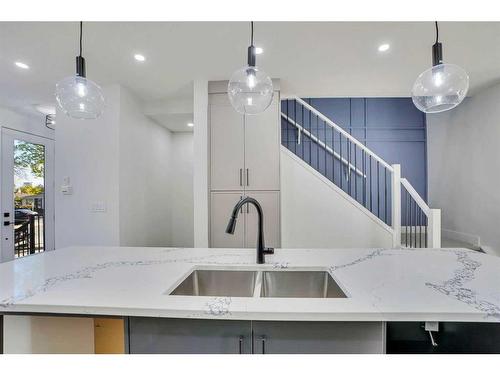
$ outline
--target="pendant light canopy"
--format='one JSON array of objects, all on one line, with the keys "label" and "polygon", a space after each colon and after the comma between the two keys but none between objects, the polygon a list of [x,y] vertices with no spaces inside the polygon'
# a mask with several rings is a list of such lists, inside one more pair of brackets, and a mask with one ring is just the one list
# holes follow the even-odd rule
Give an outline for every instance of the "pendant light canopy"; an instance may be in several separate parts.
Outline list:
[{"label": "pendant light canopy", "polygon": [[56,98],[57,102],[63,111],[70,117],[78,119],[97,119],[102,113],[105,106],[105,101],[100,87],[94,82],[86,78],[86,73],[85,60],[82,55],[82,33],[83,23],[80,21],[80,52],[76,59],[76,75],[67,77],[56,84]]},{"label": "pendant light canopy", "polygon": [[256,66],[256,49],[253,43],[253,22],[251,22],[251,43],[248,49],[248,65],[234,72],[228,84],[228,94],[230,102],[237,112],[244,114],[257,114],[266,110],[272,102],[273,96],[273,84],[270,77]]},{"label": "pendant light canopy", "polygon": [[432,48],[432,60],[433,66],[419,75],[414,84],[412,90],[412,99],[416,107],[423,112],[428,113],[436,113],[449,110],[457,106],[462,102],[466,95],[469,87],[469,78],[465,70],[458,66],[453,64],[444,64],[442,54],[442,45],[439,41],[439,34],[438,23],[435,21],[436,31],[436,41]]}]

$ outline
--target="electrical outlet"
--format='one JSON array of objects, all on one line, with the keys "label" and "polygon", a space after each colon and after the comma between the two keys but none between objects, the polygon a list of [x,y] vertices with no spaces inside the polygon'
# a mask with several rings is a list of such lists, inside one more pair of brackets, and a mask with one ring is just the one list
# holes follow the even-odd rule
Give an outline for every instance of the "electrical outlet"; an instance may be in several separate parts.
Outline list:
[{"label": "electrical outlet", "polygon": [[424,326],[425,331],[434,332],[440,331],[439,330],[439,322],[435,322],[427,321]]}]

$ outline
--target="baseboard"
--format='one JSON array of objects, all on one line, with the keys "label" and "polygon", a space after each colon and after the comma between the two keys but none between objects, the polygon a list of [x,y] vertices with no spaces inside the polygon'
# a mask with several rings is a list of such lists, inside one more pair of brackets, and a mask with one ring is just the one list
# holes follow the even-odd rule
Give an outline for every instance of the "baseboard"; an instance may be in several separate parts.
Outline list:
[{"label": "baseboard", "polygon": [[445,238],[458,241],[467,243],[478,248],[480,248],[481,247],[480,242],[480,237],[477,235],[446,229],[442,228],[442,237]]}]

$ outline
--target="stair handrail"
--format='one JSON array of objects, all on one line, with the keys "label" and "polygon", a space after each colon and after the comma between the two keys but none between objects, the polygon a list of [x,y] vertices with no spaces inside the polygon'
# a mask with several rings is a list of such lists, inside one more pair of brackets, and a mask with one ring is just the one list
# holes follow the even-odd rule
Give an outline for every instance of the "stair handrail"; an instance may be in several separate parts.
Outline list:
[{"label": "stair handrail", "polygon": [[345,137],[350,141],[355,144],[367,154],[369,155],[381,164],[392,173],[394,168],[390,165],[371,150],[342,128],[327,117],[322,113],[297,96],[294,95],[290,97],[295,100],[309,110],[315,114],[331,127],[333,128]]},{"label": "stair handrail", "polygon": [[[349,168],[349,171],[352,170],[358,175],[366,179],[366,174],[361,170],[353,165],[346,159],[336,152],[324,142],[320,140],[320,139],[310,132],[297,122],[292,119],[282,112],[281,115],[284,119],[295,127],[301,132],[303,133],[312,140],[323,148],[329,153],[343,164]],[[299,138],[300,141],[300,135]]]},{"label": "stair handrail", "polygon": [[401,184],[405,189],[410,196],[419,207],[427,218],[428,220],[427,229],[428,227],[428,248],[441,248],[441,209],[431,209],[428,205],[414,188],[409,181],[405,178],[400,179]]},{"label": "stair handrail", "polygon": [[414,188],[406,178],[401,178],[401,185],[403,185],[406,190],[414,200],[416,203],[422,210],[427,217],[431,214],[431,209]]}]

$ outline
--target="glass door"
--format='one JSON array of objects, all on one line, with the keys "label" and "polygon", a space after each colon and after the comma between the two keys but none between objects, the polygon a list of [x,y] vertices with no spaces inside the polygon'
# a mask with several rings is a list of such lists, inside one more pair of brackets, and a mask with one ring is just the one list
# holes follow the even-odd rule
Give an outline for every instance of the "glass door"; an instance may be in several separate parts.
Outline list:
[{"label": "glass door", "polygon": [[54,249],[54,194],[53,190],[54,182],[53,168],[54,164],[53,153],[53,140],[3,128],[2,133],[2,169],[1,173],[2,179],[1,185],[2,225],[1,261],[7,261]]}]

